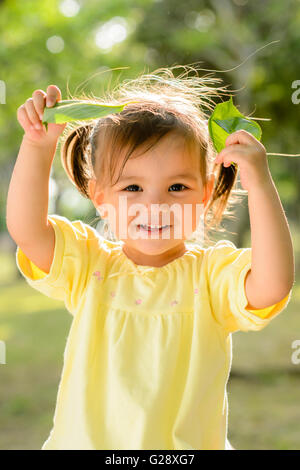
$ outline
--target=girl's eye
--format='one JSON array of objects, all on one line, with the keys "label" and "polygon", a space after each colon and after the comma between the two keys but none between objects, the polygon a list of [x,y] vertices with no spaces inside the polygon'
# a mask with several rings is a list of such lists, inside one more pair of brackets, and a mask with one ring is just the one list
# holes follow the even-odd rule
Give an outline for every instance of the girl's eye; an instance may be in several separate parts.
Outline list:
[{"label": "girl's eye", "polygon": [[129,185],[129,186],[123,189],[123,191],[125,191],[129,188],[136,187],[136,188],[140,186],[134,185]]},{"label": "girl's eye", "polygon": [[180,186],[185,188],[188,189],[185,185],[181,184],[174,184],[170,187],[179,186],[180,188]]},{"label": "girl's eye", "polygon": [[[127,189],[129,188],[139,188],[139,186],[137,185],[130,185],[123,189],[123,191],[129,190]],[[172,184],[174,185],[170,186],[171,187],[177,186],[186,188],[187,189],[188,189],[185,185],[181,184]],[[134,190],[133,192],[135,192]],[[176,190],[175,192],[177,192]]]}]

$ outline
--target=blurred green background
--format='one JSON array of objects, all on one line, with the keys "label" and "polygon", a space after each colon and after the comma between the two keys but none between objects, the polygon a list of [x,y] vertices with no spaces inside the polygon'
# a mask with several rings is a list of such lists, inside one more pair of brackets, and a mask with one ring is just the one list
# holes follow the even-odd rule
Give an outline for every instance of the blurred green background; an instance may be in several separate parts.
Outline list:
[{"label": "blurred green background", "polygon": [[[242,0],[86,0],[0,1],[0,78],[3,93],[5,83],[5,96],[0,105],[0,338],[6,344],[6,364],[0,364],[0,449],[40,449],[51,429],[63,359],[63,353],[72,318],[62,303],[48,298],[29,287],[16,268],[15,259],[16,246],[7,231],[5,219],[7,190],[24,131],[17,121],[17,109],[38,88],[46,90],[49,84],[57,84],[66,100],[69,91],[75,96],[83,91],[99,97],[107,86],[159,67],[198,63],[204,68],[224,71],[216,74],[233,90],[240,90],[233,100],[243,114],[271,119],[259,122],[263,131],[262,141],[268,152],[299,154],[299,105],[292,95],[296,91],[292,84],[300,78],[300,2],[295,0],[252,1]],[[233,335],[233,362],[228,386],[229,410],[228,437],[235,449],[300,449],[300,365],[292,362],[292,342],[300,338],[300,289],[299,285],[300,219],[300,158],[269,155],[269,166],[289,222],[294,244],[296,264],[296,280],[289,306],[263,330],[258,332],[238,332]],[[92,203],[78,194],[67,178],[57,154],[51,172],[49,213],[57,213],[72,219],[91,220],[96,214]],[[236,211],[236,220],[222,223],[231,233],[225,236],[239,247],[251,246],[248,206],[246,197]]]}]

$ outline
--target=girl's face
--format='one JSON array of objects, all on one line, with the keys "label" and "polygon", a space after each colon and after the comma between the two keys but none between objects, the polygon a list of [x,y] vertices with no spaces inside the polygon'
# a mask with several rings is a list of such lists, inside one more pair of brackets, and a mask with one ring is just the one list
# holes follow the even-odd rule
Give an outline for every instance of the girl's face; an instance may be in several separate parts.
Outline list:
[{"label": "girl's face", "polygon": [[[173,132],[166,135],[150,150],[136,157],[131,156],[126,163],[118,182],[102,191],[95,192],[95,180],[90,181],[90,187],[93,203],[103,217],[107,218],[111,228],[117,239],[124,241],[123,252],[137,264],[152,266],[161,266],[182,255],[186,250],[184,242],[198,226],[201,235],[202,214],[213,188],[214,178],[212,174],[205,189],[200,175],[199,158],[195,155],[188,153],[183,137]],[[158,230],[151,230],[143,229],[140,225],[155,225],[168,227]],[[115,172],[114,183],[121,167],[121,161]]]}]

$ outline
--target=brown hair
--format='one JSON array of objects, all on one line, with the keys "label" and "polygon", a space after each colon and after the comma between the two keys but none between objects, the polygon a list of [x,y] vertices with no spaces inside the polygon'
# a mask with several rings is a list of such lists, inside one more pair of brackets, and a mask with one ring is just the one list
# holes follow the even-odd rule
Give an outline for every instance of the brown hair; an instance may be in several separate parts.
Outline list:
[{"label": "brown hair", "polygon": [[[97,183],[101,180],[100,185],[111,184],[121,149],[127,149],[118,179],[126,162],[135,150],[149,144],[146,151],[153,147],[163,136],[172,131],[183,135],[188,146],[198,153],[200,161],[200,168],[203,184],[207,184],[208,173],[215,173],[215,183],[213,191],[204,212],[204,241],[211,242],[207,234],[207,230],[225,231],[220,226],[223,216],[233,217],[229,208],[242,201],[238,195],[247,193],[245,190],[233,190],[237,177],[236,166],[225,167],[214,163],[216,153],[208,132],[207,121],[216,104],[212,98],[228,94],[225,86],[214,86],[222,79],[196,75],[189,77],[189,71],[197,72],[197,68],[186,65],[158,69],[150,74],[142,74],[138,78],[124,81],[111,92],[107,91],[102,99],[87,97],[93,102],[118,105],[134,101],[117,114],[112,114],[91,122],[81,121],[80,126],[69,123],[65,130],[66,134],[61,153],[62,163],[67,175],[83,196],[89,199],[88,182],[90,178],[97,178]],[[187,71],[175,77],[172,69],[182,67]],[[189,240],[197,242],[197,236],[193,235]],[[87,99],[82,94],[78,99]],[[111,233],[108,238],[114,239]]]}]

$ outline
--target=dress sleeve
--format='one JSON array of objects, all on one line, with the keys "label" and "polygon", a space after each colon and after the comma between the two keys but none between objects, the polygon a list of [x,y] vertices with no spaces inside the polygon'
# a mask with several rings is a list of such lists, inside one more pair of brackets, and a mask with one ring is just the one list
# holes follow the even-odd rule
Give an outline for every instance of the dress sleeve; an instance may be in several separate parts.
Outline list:
[{"label": "dress sleeve", "polygon": [[292,290],[280,301],[270,306],[260,309],[246,309],[248,302],[245,290],[245,279],[248,272],[251,268],[251,248],[243,248],[237,249],[231,241],[225,240],[220,240],[212,247],[207,248],[205,254],[207,283],[209,291],[212,313],[216,321],[225,329],[227,333],[232,333],[236,331],[261,330],[276,316],[285,309],[290,300]]},{"label": "dress sleeve", "polygon": [[72,222],[65,217],[57,215],[48,215],[48,219],[55,231],[55,244],[54,255],[51,267],[49,273],[44,272],[33,263],[17,245],[16,254],[16,263],[19,270],[30,286],[51,298],[62,300],[70,313],[74,313],[79,302],[85,291],[91,270],[91,264],[101,241],[101,237],[93,228],[79,220]]}]

